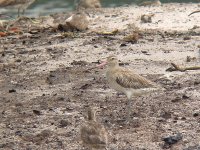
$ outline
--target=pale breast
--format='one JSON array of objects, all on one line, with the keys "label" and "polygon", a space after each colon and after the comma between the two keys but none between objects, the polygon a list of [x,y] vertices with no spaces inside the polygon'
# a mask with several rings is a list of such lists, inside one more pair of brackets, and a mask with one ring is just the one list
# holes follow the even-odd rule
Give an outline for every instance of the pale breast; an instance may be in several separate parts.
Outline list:
[{"label": "pale breast", "polygon": [[125,93],[126,90],[127,89],[119,85],[116,81],[116,80],[115,76],[111,76],[113,75],[113,72],[109,71],[106,72],[106,77],[109,85],[112,89],[116,90],[116,91]]}]

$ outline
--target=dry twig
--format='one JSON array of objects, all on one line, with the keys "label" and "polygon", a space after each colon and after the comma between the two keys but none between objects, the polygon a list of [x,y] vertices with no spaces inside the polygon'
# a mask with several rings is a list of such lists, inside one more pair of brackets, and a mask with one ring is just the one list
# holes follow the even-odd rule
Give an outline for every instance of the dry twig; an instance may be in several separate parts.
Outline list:
[{"label": "dry twig", "polygon": [[175,71],[179,71],[183,72],[187,70],[200,70],[200,66],[184,67],[181,67],[174,63],[171,63],[172,66],[174,66],[169,68],[165,71],[171,71],[169,72]]}]

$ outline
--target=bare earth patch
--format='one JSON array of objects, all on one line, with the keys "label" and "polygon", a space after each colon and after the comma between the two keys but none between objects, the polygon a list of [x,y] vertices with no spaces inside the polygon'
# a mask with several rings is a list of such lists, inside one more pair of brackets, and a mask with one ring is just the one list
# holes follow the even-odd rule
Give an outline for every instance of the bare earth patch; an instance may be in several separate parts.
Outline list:
[{"label": "bare earth patch", "polygon": [[[113,150],[159,150],[163,149],[182,150],[197,150],[200,146],[200,71],[169,72],[165,71],[171,66],[171,62],[184,66],[200,66],[199,50],[200,40],[200,13],[187,17],[193,11],[199,9],[198,4],[164,4],[163,6],[157,7],[140,7],[136,6],[101,9],[97,11],[89,11],[90,17],[90,22],[89,29],[85,32],[77,32],[71,37],[62,35],[61,32],[48,29],[38,31],[34,33],[13,35],[4,37],[0,39],[0,125],[0,149],[55,149],[78,150],[83,149],[79,136],[79,130],[86,113],[85,107],[89,106],[98,106],[100,111],[97,116],[99,122],[104,124],[109,133],[109,142],[108,149]],[[166,91],[153,93],[141,97],[133,98],[132,121],[129,125],[124,124],[127,101],[125,95],[118,95],[108,87],[103,70],[95,68],[98,61],[111,54],[114,54],[118,56],[122,64],[132,69],[166,88]],[[162,139],[177,134],[180,133],[182,137],[177,143],[168,146]],[[140,23],[140,16],[149,13],[155,13],[151,23]],[[122,39],[134,32],[138,32],[140,38],[135,42],[127,42]],[[99,32],[111,32],[117,29],[120,31],[114,35],[99,34]],[[194,59],[187,60],[188,56]]]}]

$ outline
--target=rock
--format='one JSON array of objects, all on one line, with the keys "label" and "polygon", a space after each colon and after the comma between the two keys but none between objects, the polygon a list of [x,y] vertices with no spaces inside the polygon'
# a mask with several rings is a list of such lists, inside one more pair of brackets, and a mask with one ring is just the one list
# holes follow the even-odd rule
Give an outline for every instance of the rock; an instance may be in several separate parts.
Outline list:
[{"label": "rock", "polygon": [[92,8],[101,8],[101,5],[100,0],[80,0],[77,7],[77,10],[85,8],[85,9]]},{"label": "rock", "polygon": [[15,135],[20,136],[22,136],[22,131],[17,131],[16,130]]},{"label": "rock", "polygon": [[17,91],[15,89],[11,89],[10,91],[9,89],[9,93],[13,93]]},{"label": "rock", "polygon": [[182,99],[188,99],[190,97],[185,94],[183,94],[182,97]]},{"label": "rock", "polygon": [[138,33],[136,32],[134,33],[133,33],[129,35],[124,37],[123,40],[123,41],[132,43],[133,44],[137,43],[140,37]]},{"label": "rock", "polygon": [[182,100],[180,97],[175,97],[175,98],[170,101],[172,102],[178,102]]},{"label": "rock", "polygon": [[120,43],[120,47],[124,47],[128,45],[126,43],[122,43],[121,45]]},{"label": "rock", "polygon": [[190,36],[186,36],[182,39],[185,40],[190,40],[192,38]]},{"label": "rock", "polygon": [[182,140],[182,134],[180,133],[178,133],[175,135],[163,138],[162,140],[165,142],[163,148],[170,148],[174,143],[175,145],[178,141]]},{"label": "rock", "polygon": [[63,128],[64,127],[68,126],[70,123],[66,120],[61,120],[60,123],[59,127]]},{"label": "rock", "polygon": [[188,56],[186,58],[186,62],[189,62],[194,61],[198,58],[194,57]]},{"label": "rock", "polygon": [[74,61],[70,64],[73,65],[85,66],[88,65],[88,62],[84,61],[79,60],[81,61],[72,60]]},{"label": "rock", "polygon": [[146,15],[142,15],[141,18],[141,23],[152,23],[152,17],[155,15],[153,14],[144,14]]},{"label": "rock", "polygon": [[33,113],[37,115],[41,115],[41,112],[38,110],[33,110]]},{"label": "rock", "polygon": [[185,150],[200,150],[200,145],[196,145],[194,146],[190,146],[186,148],[182,149]]},{"label": "rock", "polygon": [[198,111],[197,113],[196,111],[193,115],[193,117],[198,117],[199,115]]},{"label": "rock", "polygon": [[60,24],[58,25],[58,29],[62,31],[75,31],[73,30],[83,31],[87,29],[88,29],[89,22],[85,13],[81,13],[77,12],[67,19],[66,19],[64,24]]},{"label": "rock", "polygon": [[169,120],[172,116],[170,112],[161,112],[160,117],[161,117],[167,120],[168,118]]}]

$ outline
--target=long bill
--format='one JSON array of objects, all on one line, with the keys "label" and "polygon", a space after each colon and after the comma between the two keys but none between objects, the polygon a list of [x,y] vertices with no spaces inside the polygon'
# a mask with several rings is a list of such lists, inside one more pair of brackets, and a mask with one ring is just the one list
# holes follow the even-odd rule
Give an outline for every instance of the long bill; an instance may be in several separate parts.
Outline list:
[{"label": "long bill", "polygon": [[103,61],[98,65],[95,67],[102,68],[106,65],[107,65],[107,61]]}]

